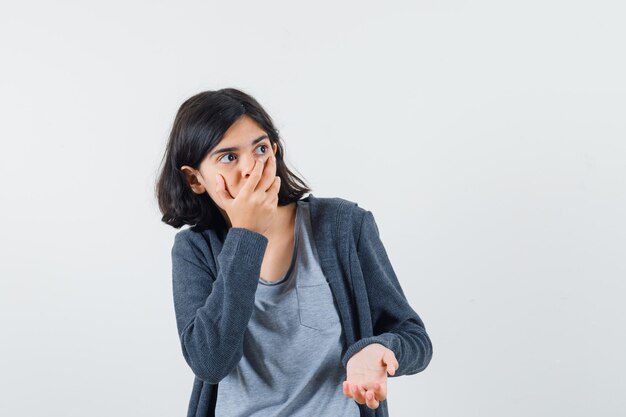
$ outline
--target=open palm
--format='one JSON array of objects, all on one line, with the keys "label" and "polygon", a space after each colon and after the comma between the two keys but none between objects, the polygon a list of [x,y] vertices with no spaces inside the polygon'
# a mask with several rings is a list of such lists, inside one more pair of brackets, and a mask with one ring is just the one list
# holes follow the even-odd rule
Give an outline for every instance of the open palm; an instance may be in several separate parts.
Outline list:
[{"label": "open palm", "polygon": [[347,379],[343,384],[343,389],[344,395],[354,399],[358,404],[367,404],[368,407],[374,409],[379,406],[379,401],[385,400],[387,396],[387,373],[394,375],[398,367],[398,363],[393,352],[381,344],[375,343],[366,346],[351,357],[347,363]]}]

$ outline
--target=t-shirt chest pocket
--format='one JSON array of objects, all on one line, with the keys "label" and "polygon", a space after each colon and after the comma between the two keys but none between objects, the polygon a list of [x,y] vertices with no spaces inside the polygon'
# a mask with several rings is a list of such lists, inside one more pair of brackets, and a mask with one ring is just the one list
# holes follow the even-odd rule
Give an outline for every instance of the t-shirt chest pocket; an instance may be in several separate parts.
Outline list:
[{"label": "t-shirt chest pocket", "polygon": [[296,286],[300,324],[307,327],[318,330],[324,330],[338,326],[340,322],[333,298],[330,288],[326,282],[321,283],[307,284]]}]

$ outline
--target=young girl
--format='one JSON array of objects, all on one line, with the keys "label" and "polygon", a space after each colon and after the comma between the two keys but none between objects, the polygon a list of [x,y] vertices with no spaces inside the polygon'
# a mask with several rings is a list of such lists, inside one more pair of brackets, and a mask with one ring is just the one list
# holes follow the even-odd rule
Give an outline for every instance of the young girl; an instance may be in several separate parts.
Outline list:
[{"label": "young girl", "polygon": [[387,376],[413,375],[425,369],[432,358],[432,345],[421,319],[408,303],[383,246],[373,214],[347,199],[315,197],[305,183],[287,168],[282,142],[271,118],[254,98],[234,88],[199,93],[185,101],[177,112],[155,190],[164,222],[174,227],[191,226],[176,233],[172,249],[173,295],[176,319],[183,356],[195,375],[187,417],[220,416],[346,416],[387,416]]}]

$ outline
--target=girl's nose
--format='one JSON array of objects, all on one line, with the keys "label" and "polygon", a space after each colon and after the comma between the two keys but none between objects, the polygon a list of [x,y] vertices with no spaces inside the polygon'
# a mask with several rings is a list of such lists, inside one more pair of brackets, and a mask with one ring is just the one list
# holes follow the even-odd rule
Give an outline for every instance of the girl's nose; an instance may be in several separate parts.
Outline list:
[{"label": "girl's nose", "polygon": [[242,177],[246,178],[250,176],[250,175],[253,171],[255,166],[255,160],[259,162],[256,163],[262,163],[262,158],[260,157],[249,157],[244,159],[246,160],[241,162],[243,163],[241,165],[242,169]]}]

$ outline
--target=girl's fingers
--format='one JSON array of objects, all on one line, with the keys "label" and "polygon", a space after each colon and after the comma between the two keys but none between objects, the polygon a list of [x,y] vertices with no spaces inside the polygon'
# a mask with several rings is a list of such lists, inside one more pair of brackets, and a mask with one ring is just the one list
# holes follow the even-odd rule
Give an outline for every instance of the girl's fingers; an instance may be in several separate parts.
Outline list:
[{"label": "girl's fingers", "polygon": [[355,401],[360,404],[365,404],[364,391],[359,387],[355,384],[351,384],[351,390],[352,396]]},{"label": "girl's fingers", "polygon": [[377,408],[380,401],[386,400],[387,394],[386,384],[377,383],[359,384],[354,384],[344,381],[342,386],[344,395],[353,399],[360,404],[366,404],[371,408]]},{"label": "girl's fingers", "polygon": [[215,190],[217,194],[221,200],[228,201],[233,199],[229,192],[227,191],[225,187],[225,183],[223,178],[220,174],[216,174],[216,185]]},{"label": "girl's fingers", "polygon": [[352,396],[350,390],[350,384],[346,381],[344,381],[343,384],[343,394],[348,397],[351,398],[352,398]]},{"label": "girl's fingers", "polygon": [[265,160],[265,166],[262,179],[261,177],[258,188],[259,190],[268,191],[274,184],[276,173],[276,160],[275,155],[271,154]]},{"label": "girl's fingers", "polygon": [[280,189],[281,183],[281,178],[278,176],[276,176],[272,185],[268,191],[270,191],[270,190],[274,193],[278,194]]},{"label": "girl's fingers", "polygon": [[368,390],[365,395],[366,403],[366,404],[369,408],[374,409],[378,408],[379,404],[379,402],[376,398],[374,393],[372,390]]},{"label": "girl's fingers", "polygon": [[255,159],[255,164],[251,173],[249,177],[244,184],[240,191],[240,194],[244,193],[246,194],[250,194],[255,191],[258,183],[262,176],[264,163],[264,160]]},{"label": "girl's fingers", "polygon": [[393,376],[395,373],[399,365],[396,359],[394,354],[392,350],[387,350],[384,354],[382,359],[385,364],[386,364],[388,373]]},{"label": "girl's fingers", "polygon": [[377,382],[370,382],[372,383],[363,384],[362,386],[365,390],[369,392],[373,392],[374,396],[375,396],[376,400],[380,401],[385,400],[387,395],[387,391],[386,384],[382,384]]},{"label": "girl's fingers", "polygon": [[373,390],[376,399],[379,401],[385,400],[387,396],[387,392],[386,385],[382,385],[378,383],[376,383]]}]

